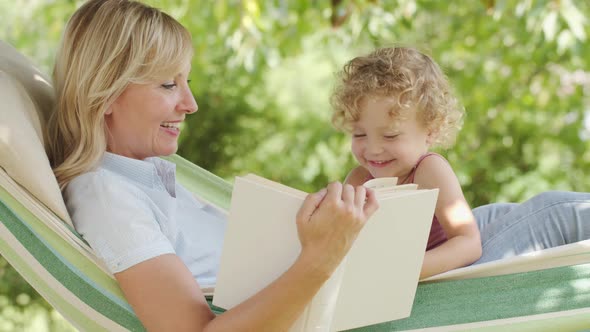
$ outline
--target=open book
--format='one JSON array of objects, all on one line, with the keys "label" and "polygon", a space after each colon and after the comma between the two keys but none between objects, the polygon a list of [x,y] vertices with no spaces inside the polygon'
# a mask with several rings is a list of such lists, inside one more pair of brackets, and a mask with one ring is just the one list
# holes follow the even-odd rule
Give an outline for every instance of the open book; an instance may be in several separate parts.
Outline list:
[{"label": "open book", "polygon": [[[396,186],[397,178],[373,179],[364,185],[374,188],[380,206],[364,227],[344,261],[316,295],[291,330],[292,332],[317,331],[339,331],[403,318],[410,315],[439,190],[418,190],[414,184]],[[307,193],[249,173],[243,177],[236,177],[213,303],[222,308],[229,309],[255,294],[277,278],[293,264],[300,252],[295,216]]]}]

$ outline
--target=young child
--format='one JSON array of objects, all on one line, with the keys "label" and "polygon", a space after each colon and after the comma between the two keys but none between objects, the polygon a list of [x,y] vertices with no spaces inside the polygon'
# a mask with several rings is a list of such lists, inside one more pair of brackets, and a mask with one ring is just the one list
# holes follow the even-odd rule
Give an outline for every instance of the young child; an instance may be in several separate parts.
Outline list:
[{"label": "young child", "polygon": [[333,123],[352,135],[352,152],[360,165],[349,173],[346,182],[357,186],[374,177],[398,177],[398,184],[415,183],[421,188],[439,188],[439,195],[421,274],[422,278],[473,263],[481,256],[481,244],[479,231],[473,214],[463,194],[457,178],[448,162],[440,155],[428,151],[433,147],[439,145],[447,146],[452,143],[459,128],[463,112],[454,96],[444,75],[436,63],[429,57],[414,49],[397,47],[379,49],[366,56],[355,58],[348,63],[341,74],[341,83],[333,95],[332,102],[334,108]]},{"label": "young child", "polygon": [[421,274],[423,278],[477,262],[483,262],[578,241],[590,238],[590,227],[586,221],[590,220],[590,195],[586,193],[560,192],[543,193],[522,204],[491,204],[472,211],[465,199],[456,175],[444,157],[428,151],[435,146],[448,146],[453,142],[461,123],[463,112],[443,72],[430,57],[412,48],[397,47],[378,49],[368,55],[357,57],[348,62],[340,74],[339,82],[332,96],[333,125],[351,135],[351,150],[360,165],[348,173],[346,182],[357,186],[372,178],[385,177],[398,177],[398,184],[415,183],[422,189],[439,188],[439,194]]}]

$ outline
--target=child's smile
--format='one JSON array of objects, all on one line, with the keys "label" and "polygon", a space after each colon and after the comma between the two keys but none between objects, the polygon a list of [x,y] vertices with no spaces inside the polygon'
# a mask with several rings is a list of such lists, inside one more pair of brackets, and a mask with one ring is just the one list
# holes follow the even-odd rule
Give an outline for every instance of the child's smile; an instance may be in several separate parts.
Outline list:
[{"label": "child's smile", "polygon": [[373,177],[382,177],[395,176],[402,179],[410,172],[420,157],[428,151],[431,136],[423,124],[417,119],[415,110],[409,108],[399,111],[400,115],[393,116],[391,111],[394,107],[398,107],[393,97],[370,96],[362,99],[360,103],[360,117],[353,125],[352,151],[358,162],[370,172]]},{"label": "child's smile", "polygon": [[368,162],[371,166],[379,168],[380,167],[385,167],[389,165],[389,164],[394,162],[395,160],[396,159],[392,159],[390,160],[378,161],[372,160],[368,160]]}]

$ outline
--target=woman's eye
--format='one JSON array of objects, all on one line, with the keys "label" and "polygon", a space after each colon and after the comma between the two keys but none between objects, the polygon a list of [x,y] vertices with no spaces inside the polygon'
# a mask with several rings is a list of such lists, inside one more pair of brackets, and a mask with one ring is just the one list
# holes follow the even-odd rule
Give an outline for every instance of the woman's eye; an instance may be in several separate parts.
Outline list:
[{"label": "woman's eye", "polygon": [[172,89],[177,86],[176,83],[165,83],[167,84],[162,84],[161,86],[166,89]]}]

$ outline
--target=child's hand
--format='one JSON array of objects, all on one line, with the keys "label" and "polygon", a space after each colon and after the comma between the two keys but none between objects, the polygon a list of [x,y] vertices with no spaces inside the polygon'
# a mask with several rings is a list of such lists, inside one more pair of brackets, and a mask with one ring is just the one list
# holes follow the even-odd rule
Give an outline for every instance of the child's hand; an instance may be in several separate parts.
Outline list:
[{"label": "child's hand", "polygon": [[324,189],[317,193],[308,195],[297,215],[297,222],[299,237],[302,247],[301,256],[308,258],[312,267],[323,273],[330,274],[336,269],[351,247],[363,226],[370,217],[379,208],[373,191],[362,186],[353,187],[336,182],[330,184]]}]

